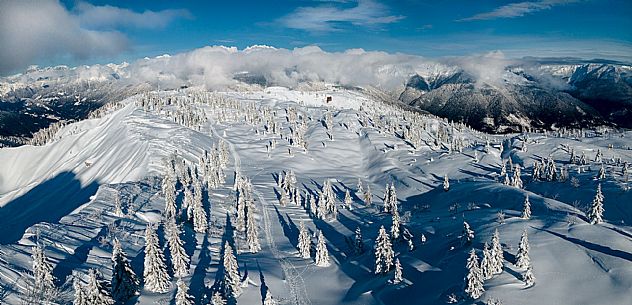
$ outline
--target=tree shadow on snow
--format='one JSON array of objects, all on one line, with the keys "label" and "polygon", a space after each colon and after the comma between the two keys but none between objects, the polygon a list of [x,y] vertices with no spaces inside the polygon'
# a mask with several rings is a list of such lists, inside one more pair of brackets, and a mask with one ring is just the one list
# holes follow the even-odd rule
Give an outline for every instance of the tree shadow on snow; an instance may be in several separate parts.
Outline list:
[{"label": "tree shadow on snow", "polygon": [[91,196],[95,194],[99,186],[98,182],[93,182],[83,187],[81,183],[73,172],[62,172],[54,177],[39,184],[21,196],[13,200],[0,209],[0,227],[7,228],[11,228],[11,230],[5,230],[0,236],[0,244],[9,244],[14,243],[21,239],[26,229],[37,223],[43,222],[56,223],[62,218],[83,204],[89,201]]}]

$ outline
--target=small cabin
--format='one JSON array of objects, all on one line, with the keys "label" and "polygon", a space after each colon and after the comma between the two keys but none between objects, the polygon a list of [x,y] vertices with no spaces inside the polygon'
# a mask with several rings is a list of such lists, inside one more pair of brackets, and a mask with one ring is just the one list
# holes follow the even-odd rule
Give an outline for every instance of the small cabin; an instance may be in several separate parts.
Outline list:
[{"label": "small cabin", "polygon": [[332,96],[326,96],[326,103],[330,103],[332,100]]}]

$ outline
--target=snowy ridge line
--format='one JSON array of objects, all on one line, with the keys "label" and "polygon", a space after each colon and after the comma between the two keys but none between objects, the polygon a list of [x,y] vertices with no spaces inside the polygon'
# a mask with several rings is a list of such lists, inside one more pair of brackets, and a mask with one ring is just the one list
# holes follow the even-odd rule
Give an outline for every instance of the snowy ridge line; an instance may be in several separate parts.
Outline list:
[{"label": "snowy ridge line", "polygon": [[[259,191],[256,190],[253,184],[253,192],[257,197],[261,205],[264,223],[264,229],[266,237],[266,242],[276,260],[278,260],[280,264],[286,279],[285,283],[288,287],[294,301],[294,304],[303,305],[312,304],[307,295],[307,292],[304,281],[294,266],[285,256],[281,254],[277,247],[270,229],[270,221],[267,206],[269,206]],[[212,123],[211,122],[210,127],[214,135],[227,143],[234,159],[235,174],[240,173],[241,171],[241,160],[232,142],[223,137],[217,132]]]}]

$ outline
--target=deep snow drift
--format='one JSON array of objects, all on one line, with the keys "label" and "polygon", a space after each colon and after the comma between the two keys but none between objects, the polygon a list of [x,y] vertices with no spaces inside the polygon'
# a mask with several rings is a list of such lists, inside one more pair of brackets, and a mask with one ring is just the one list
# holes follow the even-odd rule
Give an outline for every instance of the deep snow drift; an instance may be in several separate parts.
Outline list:
[{"label": "deep snow drift", "polygon": [[[153,92],[129,98],[100,117],[64,126],[47,145],[0,149],[0,224],[3,230],[0,240],[0,299],[3,304],[19,304],[31,275],[31,252],[36,241],[43,245],[51,263],[57,286],[65,292],[59,303],[72,303],[74,278],[86,281],[89,268],[97,268],[108,281],[112,275],[111,258],[113,238],[118,238],[142,284],[145,224],[160,222],[166,203],[160,185],[170,159],[182,160],[193,169],[205,152],[224,144],[229,154],[225,180],[218,188],[204,187],[203,203],[210,216],[207,233],[196,233],[191,222],[183,222],[184,249],[191,258],[190,275],[183,278],[196,304],[206,304],[223,280],[222,245],[227,241],[236,251],[243,292],[236,298],[237,304],[261,304],[269,292],[279,304],[469,304],[497,299],[506,304],[628,304],[632,289],[632,194],[622,168],[632,161],[631,133],[608,130],[491,136],[430,116],[414,114],[355,91],[328,86],[322,90],[305,92],[275,86],[252,92],[206,93],[194,89]],[[383,211],[384,187],[391,183],[395,186],[402,226],[412,234],[412,251],[403,237],[393,240],[394,255],[401,263],[403,281],[393,284],[394,271],[375,275],[374,241],[382,224],[391,233],[392,215]],[[489,241],[497,228],[504,257],[503,272],[484,282],[485,293],[475,301],[464,293],[467,253],[474,248],[480,260],[484,243]],[[288,174],[292,169],[301,195],[318,196],[326,179],[331,184],[338,212],[336,219],[319,219],[303,206],[282,202],[283,192],[277,181],[279,173]],[[250,254],[244,233],[238,230],[234,174],[251,179],[261,252]],[[321,230],[329,253],[329,266],[317,266],[312,258],[301,258],[297,249],[300,223],[306,225],[314,245]],[[534,160],[551,159],[569,175],[562,181],[531,181]],[[515,258],[523,229],[528,235],[535,285],[527,288],[522,279],[526,269],[517,267]],[[173,278],[168,293],[156,293],[143,289],[125,304],[173,304],[177,281]],[[590,225],[585,213],[600,183],[604,197],[604,223]],[[503,184],[502,165],[504,160],[509,178],[516,172],[509,164],[520,165],[523,189]],[[372,191],[372,206],[367,206],[357,188],[358,179]],[[365,252],[357,253],[353,247],[354,231],[361,228]],[[475,235],[471,243],[463,243],[463,222],[469,223]],[[520,217],[526,195],[531,202],[532,218]],[[571,149],[578,158],[585,154],[585,165],[569,164]],[[125,205],[123,216],[114,212],[117,196]],[[181,207],[185,184],[179,182],[176,200]],[[307,150],[288,142],[300,139],[307,143]],[[348,189],[352,200],[351,209],[343,202]],[[163,227],[158,230],[161,245],[166,245]],[[603,165],[605,178],[596,179]],[[444,176],[448,175],[449,187],[444,190]]]}]

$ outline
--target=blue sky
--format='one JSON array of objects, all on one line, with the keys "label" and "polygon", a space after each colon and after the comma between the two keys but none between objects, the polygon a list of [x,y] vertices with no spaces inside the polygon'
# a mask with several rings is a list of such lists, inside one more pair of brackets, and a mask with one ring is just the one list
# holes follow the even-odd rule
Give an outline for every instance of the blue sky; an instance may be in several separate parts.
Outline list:
[{"label": "blue sky", "polygon": [[[185,51],[209,45],[224,45],[242,48],[255,44],[264,44],[287,49],[315,44],[327,51],[338,51],[353,48],[407,53],[429,57],[462,56],[499,50],[509,57],[536,56],[572,56],[584,58],[604,58],[630,61],[632,57],[632,0],[549,0],[527,1],[445,0],[423,1],[408,0],[392,1],[387,0],[289,1],[284,0],[260,1],[96,1],[52,0],[34,1],[0,0],[0,11],[17,14],[35,14],[43,2],[50,2],[51,7],[42,13],[52,20],[50,24],[60,24],[59,19],[69,20],[66,30],[61,26],[53,32],[27,38],[19,37],[10,45],[19,51],[21,46],[46,50],[27,59],[34,63],[47,64],[119,61]],[[10,23],[6,16],[0,16],[0,38],[10,41],[25,29]],[[0,47],[0,72],[15,66],[2,63],[25,53]],[[40,41],[42,37],[57,37],[66,43],[52,42],[53,48]]]}]

